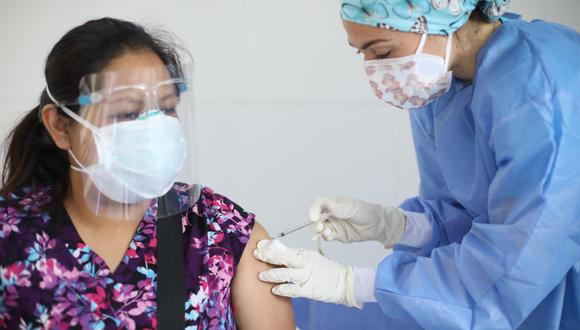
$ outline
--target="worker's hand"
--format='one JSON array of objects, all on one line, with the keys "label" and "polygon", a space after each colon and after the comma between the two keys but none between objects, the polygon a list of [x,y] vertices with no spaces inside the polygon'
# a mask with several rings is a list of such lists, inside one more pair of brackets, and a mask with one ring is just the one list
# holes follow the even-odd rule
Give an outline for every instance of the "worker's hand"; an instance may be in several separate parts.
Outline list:
[{"label": "worker's hand", "polygon": [[254,253],[255,258],[267,263],[284,267],[261,272],[258,276],[261,281],[278,284],[271,290],[276,295],[294,298],[301,297],[353,307],[362,308],[361,304],[357,303],[354,294],[354,276],[352,267],[344,266],[316,252],[302,249],[293,249],[287,247],[277,240],[264,240],[259,242]]},{"label": "worker's hand", "polygon": [[338,197],[331,197],[329,198],[320,198],[314,202],[310,209],[310,213],[311,229],[322,236],[326,240],[337,240],[345,243],[374,240],[380,242],[388,249],[399,242],[405,229],[406,223],[406,218],[404,213],[401,209],[393,207],[386,207],[357,200]]}]

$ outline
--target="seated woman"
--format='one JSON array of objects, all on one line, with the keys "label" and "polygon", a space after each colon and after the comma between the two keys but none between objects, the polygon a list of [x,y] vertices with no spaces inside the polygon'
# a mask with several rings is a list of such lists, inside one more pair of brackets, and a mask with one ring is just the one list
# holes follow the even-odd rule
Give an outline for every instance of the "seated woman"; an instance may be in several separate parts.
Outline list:
[{"label": "seated woman", "polygon": [[[104,18],[88,22],[71,30],[58,41],[47,58],[45,73],[47,85],[38,105],[19,122],[9,137],[0,200],[0,328],[91,329],[157,329],[159,293],[170,286],[158,286],[158,270],[183,257],[184,299],[178,306],[185,306],[182,323],[189,328],[233,329],[237,327],[252,329],[295,329],[290,301],[271,295],[271,286],[261,283],[256,275],[267,267],[250,256],[257,242],[269,236],[252,215],[230,200],[198,185],[195,168],[190,71],[185,60],[173,43],[154,37],[137,24],[110,18]],[[158,229],[169,219],[177,219],[177,236],[183,243],[172,258],[159,259],[158,247],[172,242],[161,242]]]}]

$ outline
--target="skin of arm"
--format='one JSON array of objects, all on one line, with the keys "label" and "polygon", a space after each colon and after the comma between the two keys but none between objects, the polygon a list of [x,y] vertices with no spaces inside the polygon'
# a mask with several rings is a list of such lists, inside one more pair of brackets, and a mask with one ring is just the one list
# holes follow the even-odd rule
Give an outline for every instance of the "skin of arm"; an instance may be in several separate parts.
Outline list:
[{"label": "skin of arm", "polygon": [[232,283],[232,300],[234,316],[238,325],[239,329],[250,329],[254,330],[267,329],[275,329],[279,330],[292,329],[296,329],[291,299],[275,296],[271,291],[274,285],[262,282],[258,278],[258,273],[273,268],[273,266],[260,262],[253,257],[252,253],[256,248],[257,243],[264,239],[270,239],[269,233],[256,221],[250,239],[245,248]]}]

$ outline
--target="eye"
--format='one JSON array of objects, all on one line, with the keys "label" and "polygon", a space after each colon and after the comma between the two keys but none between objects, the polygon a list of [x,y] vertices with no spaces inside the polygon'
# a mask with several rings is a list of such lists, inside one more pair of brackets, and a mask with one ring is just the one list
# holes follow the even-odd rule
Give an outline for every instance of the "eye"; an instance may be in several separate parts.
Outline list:
[{"label": "eye", "polygon": [[117,121],[123,121],[134,120],[138,118],[140,114],[140,112],[139,111],[136,111],[132,112],[128,112],[119,114],[114,116],[114,120]]},{"label": "eye", "polygon": [[160,109],[165,115],[172,116],[176,116],[176,111],[175,107],[170,107],[172,108],[166,107],[168,108],[164,108]]},{"label": "eye", "polygon": [[376,57],[378,59],[386,59],[390,57],[391,53],[390,50],[389,52],[382,54],[378,54],[377,52]]}]

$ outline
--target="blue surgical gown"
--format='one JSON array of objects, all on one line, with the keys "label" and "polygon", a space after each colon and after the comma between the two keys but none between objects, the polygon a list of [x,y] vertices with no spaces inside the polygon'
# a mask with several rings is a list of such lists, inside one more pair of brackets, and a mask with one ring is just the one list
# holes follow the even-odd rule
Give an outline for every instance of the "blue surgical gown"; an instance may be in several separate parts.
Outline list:
[{"label": "blue surgical gown", "polygon": [[393,329],[580,329],[580,35],[567,27],[541,21],[528,22],[513,18],[496,30],[478,54],[475,75],[470,84],[455,79],[449,92],[427,107],[411,112],[411,124],[421,178],[419,196],[405,201],[401,206],[404,210],[423,213],[433,228],[432,239],[421,248],[397,246],[393,254],[383,260],[377,270],[375,295],[383,311],[392,322]]}]

